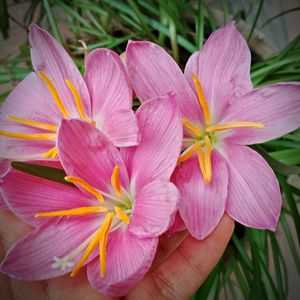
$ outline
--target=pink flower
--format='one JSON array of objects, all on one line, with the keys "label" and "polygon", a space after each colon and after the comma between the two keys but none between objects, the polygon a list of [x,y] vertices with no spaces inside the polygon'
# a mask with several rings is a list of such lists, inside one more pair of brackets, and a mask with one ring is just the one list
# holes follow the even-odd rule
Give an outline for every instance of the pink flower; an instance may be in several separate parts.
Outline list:
[{"label": "pink flower", "polygon": [[246,145],[260,143],[277,138],[297,128],[300,124],[300,84],[295,82],[280,83],[257,89],[253,89],[250,77],[250,52],[246,42],[231,22],[224,28],[218,30],[211,35],[201,51],[194,53],[189,60],[183,74],[172,58],[159,46],[149,42],[129,42],[126,52],[127,68],[134,90],[141,101],[173,91],[179,104],[184,128],[183,151],[179,159],[180,164],[176,170],[173,179],[180,191],[182,198],[179,209],[181,215],[192,235],[199,239],[205,238],[215,228],[225,211],[234,219],[247,226],[275,230],[281,207],[281,197],[278,183],[272,170],[262,157]]},{"label": "pink flower", "polygon": [[[0,184],[2,181],[3,177],[7,175],[11,168],[9,160],[1,159],[0,160]],[[2,195],[2,191],[0,187],[0,209],[3,208],[7,208],[6,202],[5,201]]]},{"label": "pink flower", "polygon": [[4,196],[11,209],[24,221],[36,227],[30,234],[18,242],[10,249],[1,265],[1,271],[19,279],[34,280],[41,280],[62,275],[70,272],[73,277],[83,265],[87,265],[88,279],[94,288],[108,295],[119,296],[123,295],[144,276],[150,267],[155,253],[159,236],[168,229],[174,218],[177,209],[179,194],[175,185],[169,181],[180,152],[182,136],[182,128],[179,112],[174,95],[170,95],[151,100],[140,107],[136,114],[141,132],[141,142],[139,146],[124,148],[120,152],[102,133],[86,122],[75,120],[63,120],[58,133],[58,150],[62,164],[67,174],[66,181],[73,183],[76,187],[50,181],[14,170],[4,178],[2,186]]},{"label": "pink flower", "polygon": [[68,54],[56,40],[45,31],[32,23],[29,29],[29,39],[31,47],[31,55],[34,72],[30,73],[12,92],[1,107],[0,134],[0,157],[9,158],[15,160],[24,160],[57,157],[56,140],[56,133],[62,119],[80,119],[91,123],[106,134],[116,146],[121,147],[137,145],[139,141],[139,135],[135,117],[132,108],[132,91],[123,65],[117,54],[107,49],[96,49],[87,56],[85,63],[85,73],[83,78]]}]

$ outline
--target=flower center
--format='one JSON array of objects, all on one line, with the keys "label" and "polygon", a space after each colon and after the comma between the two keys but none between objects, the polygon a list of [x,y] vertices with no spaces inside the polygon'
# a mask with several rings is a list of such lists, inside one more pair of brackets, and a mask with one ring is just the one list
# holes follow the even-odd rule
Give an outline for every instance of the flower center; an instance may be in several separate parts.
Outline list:
[{"label": "flower center", "polygon": [[[16,117],[8,114],[7,118],[18,123],[24,124],[28,126],[44,130],[47,132],[30,134],[24,133],[19,133],[11,132],[0,130],[0,135],[11,138],[23,139],[36,140],[49,140],[55,142],[57,129],[56,125],[44,123]],[[51,94],[63,117],[64,118],[68,118],[69,114],[60,97],[54,85],[50,79],[42,71],[38,71],[38,74],[45,84],[49,90]],[[70,90],[72,94],[76,104],[77,110],[82,120],[87,121],[88,118],[84,110],[82,101],[79,92],[70,80],[66,79],[65,82]],[[55,145],[41,156],[44,158],[54,158],[58,157],[58,153]],[[91,124],[95,125],[95,120],[89,119]]]},{"label": "flower center", "polygon": [[[37,213],[34,217],[47,217],[70,216],[83,216],[95,214],[106,214],[100,227],[82,243],[70,253],[61,258],[53,257],[54,262],[52,265],[53,268],[61,267],[63,271],[67,267],[74,267],[71,276],[73,277],[77,274],[79,270],[84,264],[97,245],[99,245],[100,276],[104,276],[106,268],[106,253],[107,241],[109,232],[113,231],[125,224],[129,225],[132,205],[132,201],[131,197],[125,189],[120,185],[119,176],[120,169],[119,166],[115,166],[111,178],[111,184],[115,193],[115,195],[103,192],[92,186],[82,179],[78,177],[66,176],[64,180],[78,185],[96,198],[98,202],[103,203],[103,205],[97,205],[81,207],[71,209]],[[77,264],[75,265],[74,260],[85,248],[85,250]]]},{"label": "flower center", "polygon": [[217,136],[216,132],[233,129],[234,128],[242,128],[246,127],[251,128],[262,128],[265,126],[261,123],[257,122],[246,122],[240,121],[221,124],[211,124],[211,116],[208,105],[203,92],[200,82],[198,78],[195,74],[191,74],[196,88],[198,98],[204,117],[205,124],[202,129],[186,119],[182,119],[183,126],[187,131],[188,137],[183,139],[183,145],[185,149],[181,154],[178,160],[178,164],[188,159],[196,153],[198,157],[199,166],[205,182],[207,184],[211,183],[212,177],[211,157],[213,146],[217,141]]}]

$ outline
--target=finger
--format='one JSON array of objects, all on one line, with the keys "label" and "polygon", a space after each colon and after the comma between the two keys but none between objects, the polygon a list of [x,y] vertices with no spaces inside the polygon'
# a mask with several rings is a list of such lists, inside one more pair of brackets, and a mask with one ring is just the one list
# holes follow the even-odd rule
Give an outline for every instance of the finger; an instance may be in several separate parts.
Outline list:
[{"label": "finger", "polygon": [[107,297],[101,294],[97,291],[91,287],[87,279],[86,269],[82,269],[75,277],[71,277],[70,274],[57,278],[52,279],[48,281],[48,289],[49,299],[80,300],[113,300],[117,298]]},{"label": "finger", "polygon": [[182,242],[188,235],[188,231],[186,230],[182,230],[184,231],[177,232],[169,236],[165,234],[160,237],[158,246],[156,254],[154,260],[152,264],[151,270],[153,270],[156,268],[171,255]]},{"label": "finger", "polygon": [[212,234],[202,241],[197,240],[190,236],[185,239],[184,241],[168,259],[156,269],[149,273],[137,287],[130,291],[127,299],[133,300],[140,299],[142,295],[148,295],[142,299],[189,299],[192,294],[199,288],[220,258],[226,247],[232,234],[234,227],[234,222],[229,216],[225,215],[224,216]]}]

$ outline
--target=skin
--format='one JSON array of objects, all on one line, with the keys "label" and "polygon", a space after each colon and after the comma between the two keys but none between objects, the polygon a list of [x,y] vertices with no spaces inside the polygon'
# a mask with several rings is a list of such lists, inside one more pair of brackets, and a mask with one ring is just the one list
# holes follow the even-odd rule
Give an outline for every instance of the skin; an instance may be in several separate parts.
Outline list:
[{"label": "skin", "polygon": [[[169,237],[165,235],[161,237],[156,256],[152,266],[150,270],[141,282],[129,292],[126,296],[121,298],[130,300],[141,299],[149,300],[152,299],[164,300],[169,299],[181,300],[188,299],[192,296],[205,280],[222,255],[229,241],[234,229],[234,222],[228,215],[224,215],[217,227],[205,240],[199,241],[190,236],[187,231],[178,232]],[[3,299],[12,300],[32,299],[45,300],[43,299],[56,300],[66,299],[79,300],[109,300],[118,298],[105,297],[91,287],[87,280],[85,268],[82,268],[76,277],[72,278],[68,275],[44,281],[22,281],[14,279],[0,273],[0,289]],[[11,245],[31,230],[31,228],[23,223],[14,215],[9,211],[4,209],[0,211],[0,261],[4,258],[5,253]]]}]

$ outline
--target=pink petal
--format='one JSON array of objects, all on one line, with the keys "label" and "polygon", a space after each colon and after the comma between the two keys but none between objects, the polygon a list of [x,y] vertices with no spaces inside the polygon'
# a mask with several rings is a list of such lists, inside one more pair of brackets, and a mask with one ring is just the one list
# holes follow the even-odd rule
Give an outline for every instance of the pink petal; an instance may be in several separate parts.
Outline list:
[{"label": "pink petal", "polygon": [[122,158],[117,148],[107,139],[105,135],[89,123],[77,120],[63,120],[60,128],[58,132],[58,149],[61,162],[67,174],[67,175],[81,178],[94,187],[104,191],[109,191],[110,188],[111,176],[116,165],[120,166],[120,173],[119,177],[121,185],[126,189],[128,185],[128,175]]},{"label": "pink petal", "polygon": [[159,181],[154,181],[149,183],[138,191],[134,201],[133,206],[130,223],[129,224],[129,231],[134,234],[140,237],[151,237],[160,235],[166,231],[173,222],[179,201],[180,196],[176,186],[169,182]]},{"label": "pink petal", "polygon": [[126,52],[126,63],[130,79],[136,94],[142,102],[154,97],[163,96],[173,91],[180,106],[180,110],[184,117],[194,121],[199,121],[201,117],[201,110],[197,98],[186,81],[182,72],[171,56],[162,48],[154,43],[144,41],[134,42],[129,40]]},{"label": "pink petal", "polygon": [[185,224],[180,215],[179,211],[177,211],[174,221],[170,228],[168,229],[167,234],[169,236],[177,232],[182,231],[187,229],[186,225]]},{"label": "pink petal", "polygon": [[198,239],[203,239],[209,235],[212,232],[219,222],[225,211],[225,207],[227,195],[228,175],[226,164],[221,155],[220,156],[215,149],[212,154],[212,180],[209,184],[205,184],[200,169],[197,157],[193,157],[180,165],[175,171],[173,179],[181,194],[181,200],[179,206],[179,212],[187,227],[192,236]]},{"label": "pink petal", "polygon": [[[8,115],[13,115],[13,116],[34,121],[48,124],[59,125],[61,118],[58,108],[49,94],[49,93],[41,81],[35,73],[31,73],[23,80],[17,86],[9,95],[6,100],[1,106],[1,113],[2,117],[0,123],[1,130],[17,133],[26,133],[30,134],[39,133],[45,133],[44,130],[34,128],[8,119]],[[4,137],[5,136],[0,136],[0,156],[17,160],[40,158],[42,153],[44,153],[55,145],[55,141],[37,141]]]},{"label": "pink petal", "polygon": [[2,179],[11,169],[10,160],[4,159],[0,159],[0,179]]},{"label": "pink petal", "polygon": [[212,115],[213,121],[218,121],[223,115],[226,108],[233,99],[252,89],[252,84],[250,78],[250,66],[251,56],[249,48],[245,40],[235,27],[234,22],[229,22],[227,26],[216,31],[209,37],[202,50],[195,53],[190,57],[185,69],[185,76],[195,91],[192,75],[193,72],[199,79],[204,92],[205,98],[208,103]]},{"label": "pink petal", "polygon": [[273,171],[263,158],[250,148],[243,146],[237,146],[229,145],[226,150],[225,157],[228,163],[229,175],[228,194],[228,198],[226,206],[226,211],[232,218],[246,226],[265,229],[275,230],[277,225],[278,220],[280,213],[282,201],[278,182]]},{"label": "pink petal", "polygon": [[101,124],[102,119],[114,113],[114,111],[122,109],[127,110],[131,110],[132,104],[132,91],[125,68],[117,54],[109,49],[97,49],[88,54],[85,64],[85,71],[84,78],[90,93],[92,101],[92,108],[93,118]]},{"label": "pink petal", "polygon": [[132,110],[116,110],[105,117],[103,121],[103,126],[102,130],[116,146],[121,147],[126,147],[131,146],[138,145],[140,140],[140,136],[136,118]]},{"label": "pink petal", "polygon": [[7,208],[7,205],[3,197],[2,192],[0,189],[0,209],[5,208]]},{"label": "pink petal", "polygon": [[67,110],[72,117],[77,117],[79,116],[73,96],[65,82],[67,79],[71,81],[80,94],[85,112],[90,116],[91,114],[91,107],[89,93],[84,81],[79,71],[71,58],[59,43],[47,32],[35,24],[31,24],[29,28],[29,40],[31,47],[31,57],[33,66],[35,71],[43,71],[52,82],[54,85]]},{"label": "pink petal", "polygon": [[153,180],[168,181],[174,169],[180,152],[182,140],[182,127],[178,107],[176,103],[174,95],[167,96],[153,99],[145,103],[137,110],[136,114],[141,134],[141,141],[139,146],[131,147],[121,150],[128,171],[131,178],[131,186],[137,190]]},{"label": "pink petal", "polygon": [[[55,262],[53,258],[56,257],[61,258],[77,248],[84,241],[99,228],[100,224],[98,220],[93,217],[73,217],[71,218],[50,220],[34,230],[24,238],[16,243],[8,252],[0,267],[0,271],[7,274],[12,277],[24,280],[42,280],[59,276],[72,271],[73,267],[68,267],[64,270],[61,268],[54,268],[50,266]],[[75,265],[83,253],[84,249],[77,254],[74,259]],[[93,252],[88,261],[94,258],[97,252]]]},{"label": "pink petal", "polygon": [[158,238],[139,238],[127,231],[129,230],[121,229],[110,233],[107,250],[107,268],[104,277],[101,277],[99,273],[99,259],[95,259],[88,265],[87,272],[89,281],[94,288],[108,296],[124,296],[138,281],[142,279],[150,267],[154,257],[157,248]]},{"label": "pink petal", "polygon": [[27,174],[13,169],[3,180],[1,184],[2,193],[5,198],[9,208],[24,222],[34,226],[41,225],[47,218],[34,218],[36,213],[62,210],[92,205],[92,197],[86,197],[79,189],[70,186]]},{"label": "pink petal", "polygon": [[264,124],[264,128],[260,129],[254,129],[244,128],[231,130],[228,134],[230,142],[238,144],[252,144],[264,142],[281,136],[296,129],[300,126],[300,83],[282,83],[271,85],[267,87],[256,89],[250,92],[238,99],[230,106],[222,123],[228,122],[241,121],[260,122]]}]

